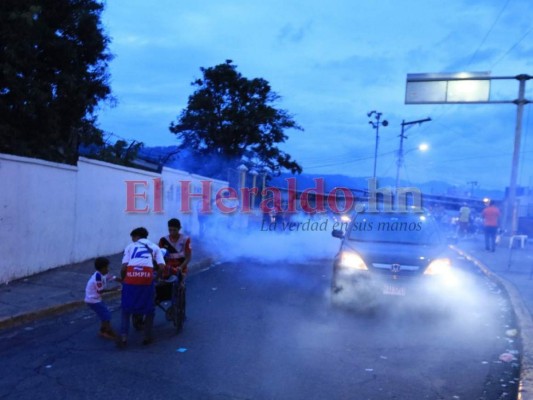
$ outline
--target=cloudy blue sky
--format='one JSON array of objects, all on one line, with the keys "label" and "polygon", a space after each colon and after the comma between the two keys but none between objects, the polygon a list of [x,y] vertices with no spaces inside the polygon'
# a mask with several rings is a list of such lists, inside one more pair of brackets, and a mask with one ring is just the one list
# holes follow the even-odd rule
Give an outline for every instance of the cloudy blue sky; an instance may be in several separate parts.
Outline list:
[{"label": "cloudy blue sky", "polygon": [[[533,75],[533,6],[530,0],[331,0],[326,2],[321,0],[162,0],[155,2],[136,0],[107,0],[103,18],[104,27],[112,40],[110,48],[115,57],[110,65],[111,85],[118,104],[114,107],[103,106],[99,113],[100,127],[120,138],[142,140],[147,146],[176,145],[176,138],[168,130],[169,124],[177,118],[194,89],[189,83],[201,76],[200,67],[212,67],[230,58],[246,78],[265,78],[282,98],[277,107],[288,110],[306,131],[288,131],[289,139],[282,147],[302,165],[305,172],[317,174],[339,173],[359,177],[373,175],[375,131],[369,123],[368,112],[377,109],[390,126],[381,128],[376,175],[394,177],[396,173],[396,158],[402,121],[413,121],[430,117],[433,121],[407,129],[406,150],[412,150],[422,141],[431,145],[428,152],[407,151],[402,178],[414,183],[440,179],[461,187],[476,180],[481,188],[502,188],[509,185],[516,119],[516,106],[512,104],[404,105],[406,74],[411,73],[478,71],[490,71],[492,76]],[[533,105],[526,105],[524,115],[518,184],[533,185]],[[497,81],[492,88],[493,98],[515,100],[518,95],[518,81]],[[533,79],[526,84],[526,97],[533,101]]]}]

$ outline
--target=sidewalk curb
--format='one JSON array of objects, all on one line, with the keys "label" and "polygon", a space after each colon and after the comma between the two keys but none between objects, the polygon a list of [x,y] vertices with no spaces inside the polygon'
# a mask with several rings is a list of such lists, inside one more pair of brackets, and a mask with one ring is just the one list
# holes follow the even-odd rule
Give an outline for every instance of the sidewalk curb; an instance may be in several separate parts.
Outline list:
[{"label": "sidewalk curb", "polygon": [[520,359],[520,379],[517,400],[533,399],[533,319],[523,300],[515,286],[506,279],[492,272],[487,265],[469,253],[454,246],[449,246],[455,251],[478,267],[488,278],[494,281],[506,291],[509,297],[519,325],[519,335],[522,345],[522,353]]},{"label": "sidewalk curb", "polygon": [[[83,299],[83,293],[80,293],[80,300],[71,301],[61,304],[43,308],[41,309],[6,317],[0,319],[0,330],[10,328],[39,319],[61,314],[87,305],[86,304]],[[213,258],[209,257],[189,265],[189,276],[195,275],[214,263]],[[121,291],[107,293],[103,296],[106,301],[120,297]]]}]

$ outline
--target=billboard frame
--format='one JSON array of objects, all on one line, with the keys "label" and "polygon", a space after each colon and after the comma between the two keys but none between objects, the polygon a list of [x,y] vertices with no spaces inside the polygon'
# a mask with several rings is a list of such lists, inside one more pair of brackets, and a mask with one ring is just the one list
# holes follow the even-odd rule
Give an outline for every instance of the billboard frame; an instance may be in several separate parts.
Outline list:
[{"label": "billboard frame", "polygon": [[[506,205],[504,214],[505,218],[504,225],[511,236],[517,234],[518,223],[516,193],[518,170],[520,151],[523,111],[524,105],[533,102],[525,98],[525,87],[526,81],[533,78],[531,75],[523,74],[512,76],[500,76],[492,77],[489,72],[462,72],[458,73],[436,73],[414,74],[407,74],[406,85],[406,93],[405,104],[494,104],[498,103],[517,104],[514,146],[509,189],[509,194]],[[473,101],[415,101],[417,102],[408,101],[408,84],[415,82],[427,82],[474,81],[479,81],[504,80],[512,80],[519,80],[518,98],[514,100],[504,101],[490,101],[490,88],[487,100]]]}]

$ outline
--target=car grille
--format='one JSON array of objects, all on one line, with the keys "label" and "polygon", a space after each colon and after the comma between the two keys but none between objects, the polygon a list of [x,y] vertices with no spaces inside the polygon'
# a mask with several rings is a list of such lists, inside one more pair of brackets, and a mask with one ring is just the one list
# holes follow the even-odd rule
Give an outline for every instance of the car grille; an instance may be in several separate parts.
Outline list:
[{"label": "car grille", "polygon": [[400,264],[399,267],[399,271],[395,272],[393,268],[393,264],[389,263],[371,263],[372,266],[375,272],[383,274],[405,275],[419,275],[421,268],[421,266]]}]

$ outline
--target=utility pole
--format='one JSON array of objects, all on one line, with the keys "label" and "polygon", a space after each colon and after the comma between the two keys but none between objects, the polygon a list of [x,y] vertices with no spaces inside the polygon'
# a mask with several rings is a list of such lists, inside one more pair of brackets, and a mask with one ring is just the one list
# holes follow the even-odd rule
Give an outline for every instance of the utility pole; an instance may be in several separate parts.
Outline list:
[{"label": "utility pole", "polygon": [[516,234],[518,227],[518,210],[516,198],[516,193],[518,169],[520,152],[521,135],[523,114],[524,105],[530,103],[530,101],[525,99],[525,82],[533,77],[525,74],[516,76],[516,78],[519,82],[519,88],[518,99],[513,102],[517,105],[517,113],[515,131],[514,145],[512,165],[508,199],[506,209],[507,226],[510,228],[510,235]]},{"label": "utility pole", "polygon": [[469,185],[470,185],[470,197],[473,197],[474,193],[474,188],[478,186],[478,181],[470,181],[466,183]]},{"label": "utility pole", "polygon": [[369,120],[369,124],[376,130],[375,151],[374,156],[373,179],[376,180],[377,157],[379,138],[379,126],[381,125],[385,127],[388,126],[388,121],[384,120],[380,122],[380,119],[382,115],[383,114],[374,110],[366,114],[369,118],[373,115],[375,115],[376,122],[370,121]]},{"label": "utility pole", "polygon": [[402,121],[401,126],[400,143],[398,154],[397,166],[396,181],[395,187],[397,193],[399,186],[399,180],[400,170],[403,164],[404,153],[403,150],[403,143],[404,139],[408,139],[404,132],[406,131],[405,126],[409,126],[415,124],[420,124],[431,121],[430,117],[424,119],[415,121],[405,122],[405,120]]}]

